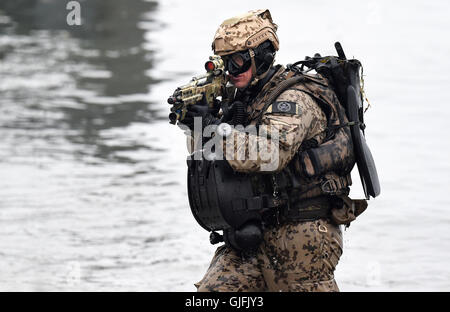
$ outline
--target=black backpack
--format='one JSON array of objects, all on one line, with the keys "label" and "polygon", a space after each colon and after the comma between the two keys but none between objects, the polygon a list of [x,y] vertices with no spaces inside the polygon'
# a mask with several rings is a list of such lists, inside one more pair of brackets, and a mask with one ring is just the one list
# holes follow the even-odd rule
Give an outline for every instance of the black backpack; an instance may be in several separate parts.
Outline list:
[{"label": "black backpack", "polygon": [[379,196],[380,192],[380,186],[377,172],[374,160],[365,139],[365,131],[363,99],[360,72],[362,65],[360,61],[355,59],[347,59],[340,43],[336,41],[335,46],[338,56],[327,56],[323,57],[316,53],[314,57],[307,57],[303,60],[286,66],[291,70],[303,73],[313,70],[320,74],[328,79],[340,102],[344,107],[349,123],[345,126],[349,126],[351,131],[356,161],[366,198]]}]

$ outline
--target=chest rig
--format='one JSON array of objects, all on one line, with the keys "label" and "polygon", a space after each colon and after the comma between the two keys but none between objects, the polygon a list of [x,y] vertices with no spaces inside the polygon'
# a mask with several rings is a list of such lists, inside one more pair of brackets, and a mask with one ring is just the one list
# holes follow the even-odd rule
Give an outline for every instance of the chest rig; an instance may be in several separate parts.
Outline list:
[{"label": "chest rig", "polygon": [[352,182],[350,173],[355,163],[351,134],[348,126],[349,124],[345,111],[329,84],[327,79],[319,75],[307,75],[280,68],[274,76],[265,86],[259,94],[247,107],[248,118],[246,123],[260,126],[263,115],[272,111],[272,104],[281,93],[287,90],[298,90],[311,96],[320,107],[327,117],[327,126],[325,132],[317,137],[304,141],[292,160],[281,173],[273,174],[270,178],[273,182],[275,189],[277,185],[283,185],[286,193],[284,197],[296,198],[296,201],[316,197],[322,195],[339,195],[348,194],[350,186]]}]

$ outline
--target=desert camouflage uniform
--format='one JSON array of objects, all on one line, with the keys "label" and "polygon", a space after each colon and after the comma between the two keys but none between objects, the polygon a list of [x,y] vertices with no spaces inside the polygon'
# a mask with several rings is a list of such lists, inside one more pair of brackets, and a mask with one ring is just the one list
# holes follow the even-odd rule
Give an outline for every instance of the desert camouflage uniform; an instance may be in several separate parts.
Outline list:
[{"label": "desert camouflage uniform", "polygon": [[300,291],[304,292],[323,291],[339,291],[333,273],[342,253],[342,236],[340,227],[324,219],[320,219],[316,221],[293,223],[287,223],[265,231],[264,240],[255,254],[249,255],[239,255],[233,249],[223,246],[218,248],[205,275],[201,281],[195,284],[199,292],[253,291],[268,291],[273,292]]},{"label": "desert camouflage uniform", "polygon": [[[333,273],[342,253],[342,236],[340,228],[326,219],[320,219],[315,221],[299,222],[291,222],[274,226],[265,230],[263,242],[255,253],[241,255],[232,249],[225,246],[219,247],[204,278],[196,285],[199,291],[339,291]],[[316,102],[306,93],[298,90],[294,87],[285,91],[277,98],[276,102],[286,101],[296,103],[297,107],[294,114],[288,113],[273,113],[271,107],[265,112],[261,120],[262,124],[273,127],[279,131],[278,166],[272,171],[279,171],[290,162],[303,141],[314,138],[320,143],[324,138],[324,132],[327,125],[327,118]],[[244,148],[247,156],[250,149],[258,149],[258,145],[270,145],[270,141],[262,137],[254,137],[241,131],[233,130],[230,136],[235,136],[233,144],[237,154]],[[231,161],[227,155],[226,157],[229,163],[235,171],[253,173],[260,172],[263,163],[268,157],[257,153],[258,158],[254,159],[237,160],[236,154]],[[250,118],[255,117],[255,113],[261,110],[264,103],[256,101],[248,110]],[[223,143],[225,151],[229,136]],[[255,124],[256,120],[251,120],[249,124]],[[267,152],[267,148],[263,148],[262,153]],[[279,73],[285,69],[281,68]]]}]

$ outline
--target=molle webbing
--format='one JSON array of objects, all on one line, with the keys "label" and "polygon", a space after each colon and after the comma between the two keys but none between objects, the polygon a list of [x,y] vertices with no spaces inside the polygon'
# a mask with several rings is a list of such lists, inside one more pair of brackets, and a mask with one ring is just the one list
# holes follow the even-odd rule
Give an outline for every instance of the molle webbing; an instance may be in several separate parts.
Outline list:
[{"label": "molle webbing", "polygon": [[353,167],[355,162],[350,131],[347,126],[348,122],[345,112],[336,95],[330,88],[326,79],[319,76],[304,75],[302,74],[291,77],[291,72],[285,73],[276,78],[283,80],[267,91],[264,97],[264,105],[257,117],[257,124],[261,123],[262,116],[267,109],[276,99],[281,93],[288,89],[298,90],[309,95],[315,100],[327,117],[327,127],[324,141],[319,145],[315,142],[305,141],[293,160],[300,163],[296,166],[302,170],[306,176],[311,177],[321,175],[331,171],[339,172],[344,174],[350,172]]},{"label": "molle webbing", "polygon": [[330,171],[334,171],[341,174],[345,174],[351,171],[355,162],[350,130],[346,125],[348,125],[348,120],[346,116],[345,111],[334,92],[328,86],[326,80],[309,76],[304,76],[308,78],[305,83],[296,85],[293,89],[301,91],[306,93],[313,97],[326,115],[327,119],[327,126],[325,139],[319,146],[308,146],[308,141],[304,142],[296,156],[294,161],[298,162],[297,167],[301,167],[304,174],[309,177],[320,176]]},{"label": "molle webbing", "polygon": [[327,120],[326,136],[323,142],[305,140],[291,162],[297,176],[302,180],[300,189],[292,190],[292,196],[302,200],[323,195],[333,195],[346,193],[351,183],[350,173],[355,163],[353,148],[349,127],[345,126],[348,122],[345,111],[334,92],[329,86],[327,79],[322,77],[302,74],[290,75],[289,70],[278,74],[262,97],[257,100],[259,110],[254,118],[259,126],[265,112],[281,93],[289,89],[303,92],[309,95],[314,99],[326,116]]},{"label": "molle webbing", "polygon": [[303,200],[323,195],[337,195],[348,194],[349,187],[352,183],[351,176],[350,174],[344,175],[339,175],[331,172],[326,174],[322,176],[318,176],[313,178],[303,178],[299,186],[289,191],[289,198],[295,202],[303,201]]},{"label": "molle webbing", "polygon": [[298,165],[307,176],[310,177],[316,176],[334,170],[344,173],[351,171],[355,161],[353,151],[353,147],[350,135],[345,129],[341,128],[337,132],[332,140],[329,140],[316,147],[311,148],[305,147],[303,150],[303,143],[299,153],[298,153],[294,159],[298,162]]}]

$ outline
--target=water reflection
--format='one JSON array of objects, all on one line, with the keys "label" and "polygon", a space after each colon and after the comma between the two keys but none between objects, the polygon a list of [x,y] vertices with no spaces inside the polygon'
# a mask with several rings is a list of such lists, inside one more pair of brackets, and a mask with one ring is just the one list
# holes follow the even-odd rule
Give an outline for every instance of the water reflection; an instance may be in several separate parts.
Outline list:
[{"label": "water reflection", "polygon": [[[147,101],[152,83],[157,82],[148,75],[153,63],[153,52],[143,48],[145,30],[139,28],[139,22],[152,23],[152,14],[158,6],[156,2],[133,0],[129,1],[113,0],[106,1],[98,0],[80,1],[82,13],[82,26],[68,26],[66,22],[66,1],[54,0],[34,0],[28,1],[4,0],[0,3],[1,43],[0,53],[2,60],[1,72],[2,80],[0,89],[2,93],[1,106],[1,127],[33,130],[60,129],[45,136],[54,144],[56,140],[54,136],[61,136],[70,144],[86,144],[93,147],[93,155],[107,159],[118,150],[127,150],[151,148],[145,144],[120,142],[126,146],[104,147],[108,137],[102,137],[101,130],[128,126],[134,122],[152,122],[155,118],[151,103]],[[32,146],[38,133],[29,133]],[[121,156],[112,159],[124,160]],[[90,149],[83,148],[83,153]]]},{"label": "water reflection", "polygon": [[[166,245],[161,242],[179,240],[180,235],[166,235],[168,222],[185,222],[186,217],[171,217],[175,202],[184,204],[175,207],[186,212],[184,194],[171,192],[171,187],[179,187],[178,172],[174,172],[174,162],[161,135],[161,123],[156,114],[158,110],[148,98],[158,80],[150,75],[155,56],[149,47],[148,33],[153,31],[153,18],[158,7],[156,2],[140,0],[93,0],[81,1],[82,26],[69,27],[66,23],[66,0],[1,0],[0,5],[0,155],[0,237],[0,290],[80,290],[123,289],[125,282],[143,290],[149,281],[142,278],[142,270],[161,265],[170,257],[175,258],[175,252],[160,256]],[[105,267],[115,271],[105,273]],[[126,275],[117,279],[117,273]]]}]

